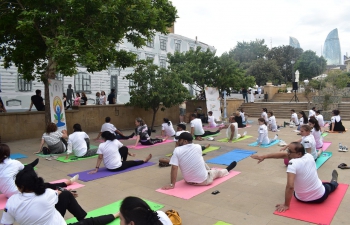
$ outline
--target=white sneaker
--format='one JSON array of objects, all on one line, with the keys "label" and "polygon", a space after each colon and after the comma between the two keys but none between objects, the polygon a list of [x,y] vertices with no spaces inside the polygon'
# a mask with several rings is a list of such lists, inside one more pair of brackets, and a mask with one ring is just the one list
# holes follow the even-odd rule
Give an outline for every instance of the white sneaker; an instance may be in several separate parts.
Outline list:
[{"label": "white sneaker", "polygon": [[76,175],[70,179],[71,183],[72,183],[76,182],[79,178],[79,174]]}]

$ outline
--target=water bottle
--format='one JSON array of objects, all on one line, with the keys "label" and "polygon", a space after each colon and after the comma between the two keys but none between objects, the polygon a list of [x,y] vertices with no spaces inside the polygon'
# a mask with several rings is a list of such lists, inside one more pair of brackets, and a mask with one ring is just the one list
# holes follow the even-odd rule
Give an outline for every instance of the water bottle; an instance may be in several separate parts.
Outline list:
[{"label": "water bottle", "polygon": [[342,145],[343,144],[339,143],[339,149],[342,149]]}]

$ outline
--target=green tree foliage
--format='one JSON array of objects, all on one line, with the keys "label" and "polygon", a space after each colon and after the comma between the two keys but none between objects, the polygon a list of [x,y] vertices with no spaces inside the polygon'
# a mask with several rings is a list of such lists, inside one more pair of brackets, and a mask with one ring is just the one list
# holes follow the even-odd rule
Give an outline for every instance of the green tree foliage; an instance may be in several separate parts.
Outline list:
[{"label": "green tree foliage", "polygon": [[207,51],[202,51],[200,47],[195,50],[191,50],[187,52],[175,52],[174,55],[168,53],[169,68],[180,76],[183,82],[196,86],[196,91],[204,91],[205,86],[214,87],[218,87],[220,92],[225,90],[229,92],[230,88],[238,89],[243,86],[250,86],[254,85],[254,78],[250,77],[245,77],[244,72],[232,58],[226,53],[221,56],[222,57],[215,56],[215,52],[211,52],[208,48]]},{"label": "green tree foliage", "polygon": [[283,76],[285,80],[284,81],[285,83],[290,82],[292,82],[293,64],[291,63],[292,59],[295,63],[302,54],[303,52],[304,51],[300,48],[295,48],[289,45],[285,46],[281,46],[275,47],[268,51],[267,55],[266,53],[266,58],[269,60],[276,60],[277,65],[281,71],[281,75]]},{"label": "green tree foliage", "polygon": [[259,58],[263,58],[267,53],[268,52],[268,48],[266,44],[264,39],[256,39],[255,41],[245,42],[246,41],[241,42],[237,42],[237,44],[234,48],[229,51],[229,55],[236,61],[240,64],[241,67],[245,69],[249,67],[251,63]]},{"label": "green tree foliage", "polygon": [[316,90],[320,90],[325,87],[325,82],[322,80],[317,80],[311,79],[313,80],[310,80],[308,85],[314,89]]},{"label": "green tree foliage", "polygon": [[322,56],[320,57],[316,55],[316,53],[310,50],[304,51],[297,61],[295,65],[295,71],[299,69],[300,76],[300,80],[310,79],[317,76],[321,74],[325,71],[326,67],[326,61]]},{"label": "green tree foliage", "polygon": [[[0,56],[4,56],[4,65],[6,69],[13,63],[18,67],[18,71],[27,80],[37,79],[45,83],[45,103],[49,106],[48,79],[54,79],[58,72],[66,76],[73,76],[77,71],[76,67],[77,63],[87,67],[88,72],[100,71],[111,65],[124,68],[132,65],[136,57],[134,54],[116,50],[116,45],[125,38],[136,47],[140,47],[158,31],[166,34],[166,29],[172,25],[176,17],[176,10],[168,0],[142,0],[138,1],[128,0],[63,0],[57,1],[53,0],[39,1],[17,0],[8,0],[0,2]],[[46,107],[46,123],[50,122],[50,107]]]},{"label": "green tree foliage", "polygon": [[258,60],[253,61],[251,65],[248,69],[247,71],[247,75],[253,76],[256,80],[256,84],[260,86],[265,84],[267,81],[271,81],[275,84],[281,83],[280,82],[284,79],[281,74],[280,70],[277,65],[277,61],[273,60],[258,59]]},{"label": "green tree foliage", "polygon": [[134,73],[128,75],[124,78],[128,79],[133,80],[134,85],[130,87],[130,101],[126,104],[129,105],[136,106],[147,110],[151,109],[153,112],[153,116],[151,128],[152,130],[154,126],[155,116],[159,109],[164,110],[173,106],[181,103],[185,100],[191,99],[189,92],[184,86],[181,81],[180,76],[176,73],[170,70],[164,68],[160,68],[156,65],[155,65],[150,61],[140,61],[135,69]]},{"label": "green tree foliage", "polygon": [[350,81],[350,79],[347,73],[339,70],[331,70],[327,75],[327,76],[324,81],[330,83],[330,87],[331,85],[334,89],[334,91],[343,89],[347,86]]}]

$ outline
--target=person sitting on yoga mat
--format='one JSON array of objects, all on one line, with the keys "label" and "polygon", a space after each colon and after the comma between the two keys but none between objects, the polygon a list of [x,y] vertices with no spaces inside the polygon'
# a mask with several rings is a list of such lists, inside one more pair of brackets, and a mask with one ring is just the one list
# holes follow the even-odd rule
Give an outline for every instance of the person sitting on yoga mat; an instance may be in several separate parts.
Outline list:
[{"label": "person sitting on yoga mat", "polygon": [[[322,152],[322,151],[317,152],[316,147],[316,142],[314,137],[311,133],[311,127],[308,125],[301,125],[300,132],[300,136],[301,134],[302,138],[295,141],[301,143],[304,147],[307,153],[311,154],[314,158],[315,162],[319,156]],[[283,151],[287,149],[288,149],[289,145],[285,145],[287,146],[281,148],[280,150]]]},{"label": "person sitting on yoga mat", "polygon": [[296,114],[294,109],[291,109],[291,115],[290,122],[290,123],[286,123],[288,122],[284,122],[284,128],[287,124],[288,125],[291,123],[294,123],[294,125],[298,127],[299,125],[299,120],[297,114]]},{"label": "person sitting on yoga mat", "polygon": [[69,154],[73,152],[76,157],[87,157],[92,156],[96,154],[97,149],[90,149],[90,140],[88,135],[84,132],[83,132],[80,124],[74,124],[73,127],[74,132],[73,133],[69,135],[68,142],[67,155],[65,159],[67,160],[69,158]]},{"label": "person sitting on yoga mat", "polygon": [[285,191],[285,203],[275,205],[278,212],[283,212],[289,209],[293,194],[297,200],[307,203],[321,203],[327,199],[328,197],[337,187],[338,174],[336,170],[333,170],[332,174],[332,178],[330,182],[323,182],[319,179],[313,155],[306,152],[304,146],[298,142],[292,142],[288,147],[286,152],[276,153],[272,153],[264,155],[252,155],[251,158],[258,160],[258,163],[270,158],[281,159],[289,159],[287,170],[287,183]]},{"label": "person sitting on yoga mat", "polygon": [[243,123],[247,123],[249,114],[246,113],[242,107],[240,110],[240,115],[242,119]]},{"label": "person sitting on yoga mat", "polygon": [[178,168],[180,168],[181,172],[186,183],[191,185],[204,186],[209,185],[216,179],[228,175],[230,170],[231,170],[236,166],[237,162],[233,161],[226,169],[210,169],[208,165],[205,162],[202,156],[202,150],[200,145],[192,143],[193,137],[190,133],[184,132],[180,134],[178,142],[179,142],[179,147],[176,147],[170,160],[171,168],[171,183],[161,188],[166,190],[175,188],[176,179],[177,179]]},{"label": "person sitting on yoga mat", "polygon": [[47,144],[50,151],[50,154],[58,154],[63,153],[66,151],[67,145],[67,141],[64,139],[68,138],[66,130],[59,131],[55,123],[49,123],[46,128],[46,132],[43,134],[39,149],[40,150],[34,153],[35,154],[42,152],[43,145],[46,143]]},{"label": "person sitting on yoga mat", "polygon": [[162,127],[161,136],[166,137],[174,137],[175,135],[175,131],[173,127],[173,125],[171,121],[168,120],[170,119],[164,118],[163,117],[163,122]]},{"label": "person sitting on yoga mat", "polygon": [[329,132],[336,132],[334,131],[340,132],[338,131],[342,132],[345,131],[345,127],[342,124],[341,118],[339,114],[340,114],[340,111],[338,110],[333,110],[332,112],[333,116],[331,118],[331,122],[329,130]]},{"label": "person sitting on yoga mat", "polygon": [[121,132],[111,123],[110,124],[111,119],[110,117],[106,117],[105,119],[105,123],[102,125],[101,130],[98,135],[94,140],[98,140],[103,132],[108,131],[113,134],[115,135],[118,140],[128,140],[129,138],[133,138],[135,134],[134,133],[130,134],[132,135],[126,136]]},{"label": "person sitting on yoga mat", "polygon": [[164,141],[168,138],[161,139],[155,138],[154,139],[150,138],[151,132],[152,131],[148,128],[143,119],[139,118],[136,118],[135,121],[136,131],[135,129],[136,135],[136,140],[134,148],[135,146],[136,148],[139,142],[143,145],[153,145]]},{"label": "person sitting on yoga mat", "polygon": [[259,118],[258,121],[259,126],[258,131],[258,136],[257,140],[258,146],[257,144],[258,148],[260,145],[266,145],[270,144],[276,140],[278,139],[278,135],[276,134],[274,138],[275,139],[270,140],[268,136],[268,131],[267,124],[264,118]]},{"label": "person sitting on yoga mat", "polygon": [[239,111],[236,111],[235,116],[234,116],[236,123],[237,121],[238,128],[242,128],[246,127],[246,124],[243,124],[243,120]]},{"label": "person sitting on yoga mat", "polygon": [[106,168],[110,171],[121,171],[131,167],[137,166],[147,162],[153,157],[150,153],[145,160],[133,161],[126,161],[128,156],[128,155],[134,157],[135,155],[128,152],[128,148],[116,139],[115,135],[109,132],[110,131],[106,131],[102,133],[102,138],[104,138],[105,142],[100,144],[97,151],[98,157],[95,170],[88,172],[91,174],[98,172],[101,162],[103,161]]},{"label": "person sitting on yoga mat", "polygon": [[201,119],[197,118],[197,115],[195,114],[191,114],[191,123],[190,121],[191,127],[191,135],[195,136],[196,140],[204,140],[201,138],[211,135],[216,134],[220,132],[221,128],[220,128],[215,132],[208,131],[204,131]]},{"label": "person sitting on yoga mat", "polygon": [[226,132],[226,136],[228,140],[228,142],[230,142],[237,139],[242,138],[247,134],[246,130],[242,135],[238,133],[238,125],[235,119],[235,116],[230,116],[229,119],[229,124],[222,128],[227,128]]},{"label": "person sitting on yoga mat", "polygon": [[308,120],[309,119],[311,118],[309,117],[316,116],[316,110],[317,112],[316,107],[311,107],[313,108],[309,110]]},{"label": "person sitting on yoga mat", "polygon": [[304,111],[300,111],[298,114],[299,122],[299,127],[298,125],[297,130],[300,130],[300,126],[306,124],[308,124],[308,118],[305,113]]},{"label": "person sitting on yoga mat", "polygon": [[214,112],[210,111],[208,113],[208,125],[211,129],[212,128],[219,126],[216,124],[216,120],[214,116],[213,117],[213,113]]},{"label": "person sitting on yoga mat", "polygon": [[120,219],[120,225],[173,225],[173,224],[167,215],[162,211],[153,211],[147,203],[143,200],[137,197],[129,196],[124,199],[121,204],[120,209],[119,215]]},{"label": "person sitting on yoga mat", "polygon": [[268,114],[269,119],[268,126],[268,130],[273,132],[277,132],[278,130],[276,119],[272,111],[269,111]]},{"label": "person sitting on yoga mat", "polygon": [[316,118],[312,116],[309,120],[308,125],[312,128],[311,133],[313,136],[315,140],[316,144],[316,149],[321,149],[323,146],[323,139],[321,129]]},{"label": "person sitting on yoga mat", "polygon": [[324,127],[325,125],[325,124],[324,120],[323,115],[322,115],[320,110],[318,110],[317,109],[315,118],[317,119],[320,126],[320,127]]},{"label": "person sitting on yoga mat", "polygon": [[268,112],[267,108],[262,108],[261,118],[263,118],[264,119],[267,124],[268,122],[268,117],[267,112]]}]

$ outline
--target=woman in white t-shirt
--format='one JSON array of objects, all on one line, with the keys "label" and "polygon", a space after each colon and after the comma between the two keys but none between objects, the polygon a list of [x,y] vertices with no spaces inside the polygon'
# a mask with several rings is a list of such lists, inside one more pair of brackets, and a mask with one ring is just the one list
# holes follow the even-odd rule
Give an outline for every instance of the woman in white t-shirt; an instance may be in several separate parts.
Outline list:
[{"label": "woman in white t-shirt", "polygon": [[160,211],[153,211],[147,203],[143,200],[137,197],[130,196],[125,198],[122,203],[120,207],[120,215],[119,213],[120,221],[120,225],[126,225],[130,224],[139,225],[174,225],[169,218],[164,212]]},{"label": "woman in white t-shirt", "polygon": [[66,130],[59,131],[55,123],[49,123],[46,129],[46,132],[43,134],[39,149],[39,151],[34,153],[40,153],[42,150],[43,146],[46,142],[50,151],[50,154],[59,154],[65,152],[67,148],[67,143],[66,139],[68,138]]},{"label": "woman in white t-shirt", "polygon": [[101,91],[101,94],[99,98],[100,105],[106,105],[106,98],[107,100],[106,95],[104,91]]},{"label": "woman in white t-shirt", "polygon": [[216,121],[215,120],[215,116],[214,118],[213,113],[214,112],[210,111],[208,113],[208,121],[209,127],[214,128],[212,127],[217,127]]},{"label": "woman in white t-shirt", "polygon": [[271,111],[269,112],[268,113],[269,120],[268,125],[269,131],[276,132],[278,131],[278,129],[275,116],[274,116],[272,111]]},{"label": "woman in white t-shirt", "polygon": [[333,131],[341,132],[345,131],[345,127],[342,124],[341,118],[339,114],[340,114],[340,111],[338,110],[333,110],[332,112],[333,116],[331,118],[331,122],[329,132],[335,132]]},{"label": "woman in white t-shirt", "polygon": [[267,124],[264,118],[259,118],[258,121],[259,126],[258,131],[258,139],[257,137],[258,148],[261,145],[267,145],[278,139],[278,135],[276,134],[274,138],[275,139],[270,140],[268,136],[268,129]]},{"label": "woman in white t-shirt", "polygon": [[316,118],[315,117],[311,117],[309,120],[309,121],[308,125],[312,128],[311,133],[314,137],[316,144],[316,149],[321,149],[323,146],[323,139],[321,129]]},{"label": "woman in white t-shirt", "polygon": [[129,153],[128,148],[116,139],[116,136],[108,131],[104,131],[101,136],[105,139],[105,142],[100,144],[97,153],[99,156],[97,160],[96,166],[95,170],[88,172],[91,174],[98,172],[101,162],[103,161],[105,166],[107,170],[112,171],[121,171],[131,167],[137,166],[147,162],[153,157],[150,153],[145,160],[133,161],[126,161],[128,155],[135,157],[135,154]]},{"label": "woman in white t-shirt", "polygon": [[161,136],[171,137],[175,136],[175,131],[173,127],[173,125],[171,121],[168,120],[170,119],[164,118],[163,117],[163,122],[162,127]]},{"label": "woman in white t-shirt", "polygon": [[306,152],[311,154],[314,158],[315,160],[318,158],[322,151],[317,152],[316,147],[316,142],[314,137],[311,133],[311,127],[308,125],[301,125],[300,132],[300,136],[301,134],[302,138],[296,142],[300,142],[304,147]]},{"label": "woman in white t-shirt", "polygon": [[269,120],[268,121],[267,108],[262,108],[261,118],[263,118],[266,123],[267,124]]},{"label": "woman in white t-shirt", "polygon": [[306,124],[308,124],[308,118],[305,113],[304,111],[300,111],[298,114],[299,121],[299,125],[297,129],[298,130],[300,130],[300,126]]},{"label": "woman in white t-shirt", "polygon": [[308,119],[313,116],[316,116],[316,107],[311,107],[313,108],[309,110],[309,114]]},{"label": "woman in white t-shirt", "polygon": [[321,116],[321,112],[322,111],[318,110],[317,109],[315,118],[317,119],[318,123],[320,126],[320,127],[324,127],[325,125],[324,119],[322,114]]}]

